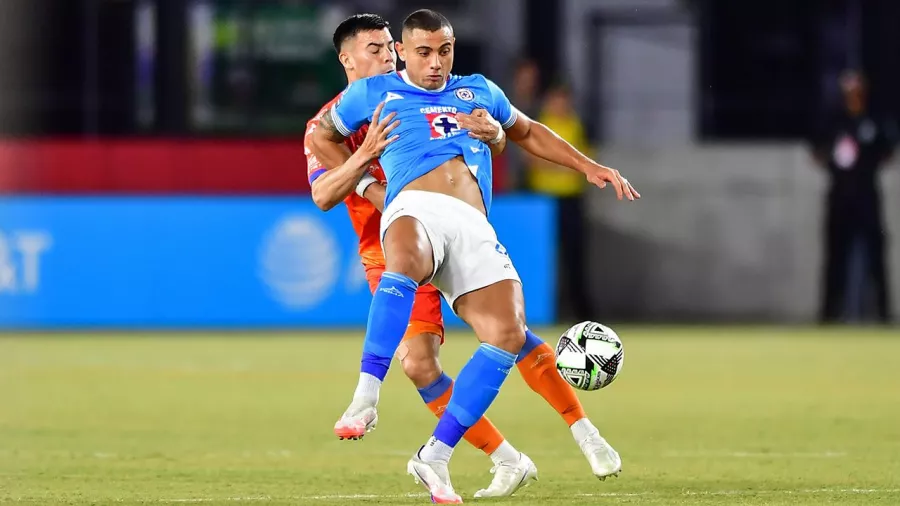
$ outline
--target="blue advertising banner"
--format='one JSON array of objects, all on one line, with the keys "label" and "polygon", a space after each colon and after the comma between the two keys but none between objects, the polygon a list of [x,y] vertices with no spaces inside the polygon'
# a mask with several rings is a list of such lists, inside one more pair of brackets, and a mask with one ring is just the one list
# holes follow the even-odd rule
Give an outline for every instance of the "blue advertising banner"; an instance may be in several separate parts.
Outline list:
[{"label": "blue advertising banner", "polygon": [[[161,328],[348,327],[365,325],[371,296],[357,252],[357,240],[343,205],[325,214],[307,200],[295,198],[0,198],[0,329],[126,328]],[[529,323],[539,325],[552,323],[555,317],[556,269],[556,209],[552,200],[529,196],[497,197],[491,214],[494,225],[523,279]],[[445,305],[445,318],[450,325],[461,323]]]}]

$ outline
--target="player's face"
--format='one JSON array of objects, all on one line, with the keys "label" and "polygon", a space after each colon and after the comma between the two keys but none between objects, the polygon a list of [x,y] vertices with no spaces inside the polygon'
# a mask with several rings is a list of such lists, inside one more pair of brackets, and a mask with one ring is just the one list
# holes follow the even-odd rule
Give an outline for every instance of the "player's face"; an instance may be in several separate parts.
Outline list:
[{"label": "player's face", "polygon": [[443,28],[433,32],[418,29],[403,32],[403,43],[398,44],[398,52],[406,64],[406,70],[409,77],[416,85],[426,89],[438,89],[445,83],[453,65],[455,39],[450,28]]},{"label": "player's face", "polygon": [[346,44],[346,52],[340,56],[347,72],[355,78],[359,79],[392,72],[396,69],[396,60],[395,45],[389,30],[386,28],[382,30],[373,30],[361,32]]}]

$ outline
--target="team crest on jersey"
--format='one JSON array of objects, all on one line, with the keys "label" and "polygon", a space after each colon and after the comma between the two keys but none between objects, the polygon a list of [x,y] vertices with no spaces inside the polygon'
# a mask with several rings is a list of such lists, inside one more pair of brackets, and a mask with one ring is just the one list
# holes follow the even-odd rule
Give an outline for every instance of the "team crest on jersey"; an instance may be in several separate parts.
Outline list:
[{"label": "team crest on jersey", "polygon": [[458,98],[463,101],[470,101],[474,100],[474,93],[470,89],[466,88],[457,89],[455,93]]},{"label": "team crest on jersey", "polygon": [[460,131],[460,126],[454,114],[442,113],[431,113],[426,114],[426,118],[431,128],[431,139],[441,139],[453,136]]},{"label": "team crest on jersey", "polygon": [[457,108],[450,106],[433,106],[421,108],[420,112],[425,115],[426,120],[430,126],[431,140],[448,138],[454,136],[462,131],[456,118]]}]

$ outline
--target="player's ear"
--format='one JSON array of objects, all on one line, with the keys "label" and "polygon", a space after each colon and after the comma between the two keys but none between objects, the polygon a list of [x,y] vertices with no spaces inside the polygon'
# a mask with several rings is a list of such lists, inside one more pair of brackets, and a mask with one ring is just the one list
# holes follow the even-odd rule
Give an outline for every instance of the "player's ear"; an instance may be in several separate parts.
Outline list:
[{"label": "player's ear", "polygon": [[343,67],[348,70],[352,70],[353,67],[352,60],[349,54],[345,52],[341,52],[339,55],[339,60]]},{"label": "player's ear", "polygon": [[402,42],[398,41],[396,42],[395,43],[395,50],[400,60],[406,62],[404,47]]}]

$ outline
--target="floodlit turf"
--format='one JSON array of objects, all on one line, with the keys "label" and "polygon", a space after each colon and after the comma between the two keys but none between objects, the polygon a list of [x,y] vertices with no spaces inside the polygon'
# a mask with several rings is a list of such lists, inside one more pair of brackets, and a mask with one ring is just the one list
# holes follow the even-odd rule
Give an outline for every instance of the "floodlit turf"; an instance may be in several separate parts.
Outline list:
[{"label": "floodlit turf", "polygon": [[[348,334],[78,336],[0,336],[0,503],[47,504],[344,504],[430,504],[428,497],[405,474],[405,462],[431,432],[435,421],[397,368],[391,373],[382,395],[380,428],[361,442],[338,441],[330,431],[355,386],[361,332]],[[525,386],[515,370],[489,414],[514,445],[533,457],[541,480],[511,499],[488,501],[492,504],[810,505],[900,504],[900,333],[875,331],[712,328],[621,328],[626,357],[622,376],[606,390],[580,394],[591,417],[624,458],[623,476],[602,483],[595,479],[561,419]],[[490,482],[490,459],[462,445],[451,464],[455,486],[469,504],[473,493]],[[449,335],[443,358],[448,371],[455,374],[476,345],[470,334]],[[554,342],[559,329],[543,333]]]}]

